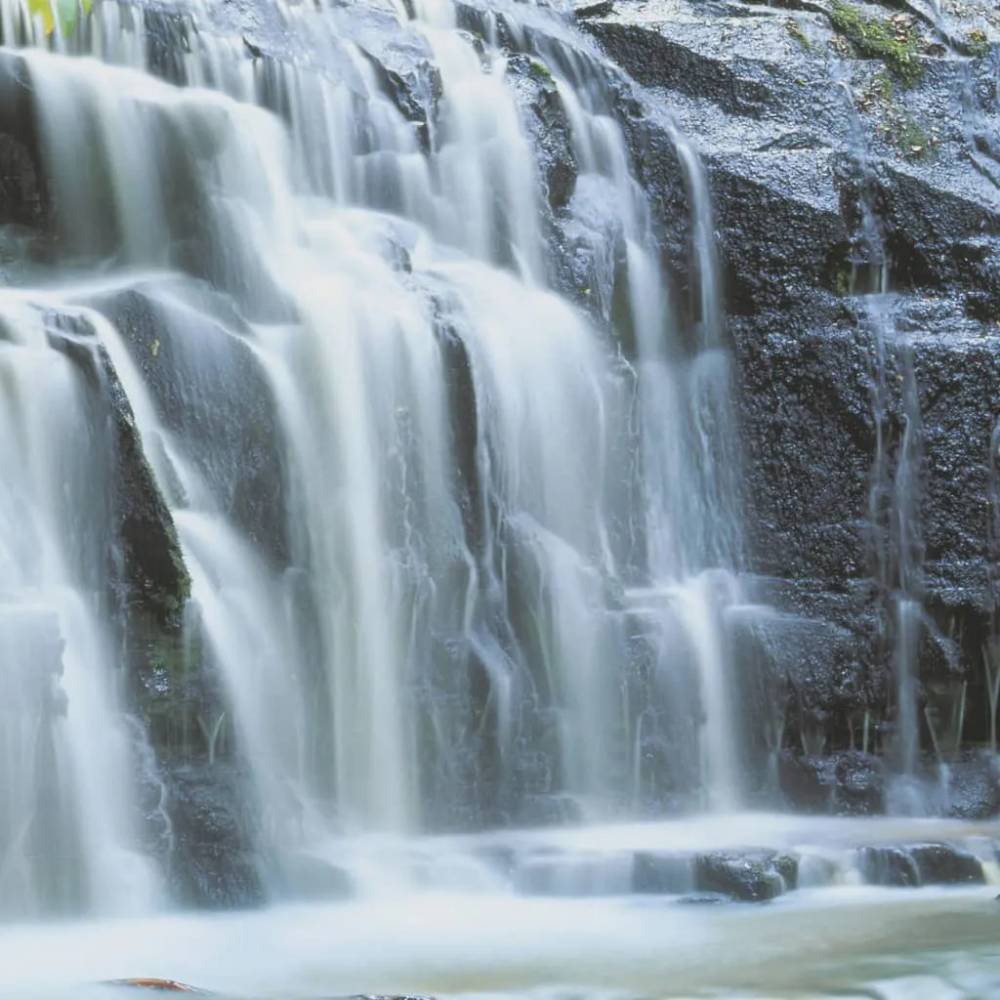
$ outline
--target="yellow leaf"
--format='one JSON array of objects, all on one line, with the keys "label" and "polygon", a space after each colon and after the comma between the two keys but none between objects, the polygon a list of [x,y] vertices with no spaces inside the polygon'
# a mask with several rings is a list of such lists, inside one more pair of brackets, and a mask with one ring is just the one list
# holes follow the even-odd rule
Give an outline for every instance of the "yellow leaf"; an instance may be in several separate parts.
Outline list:
[{"label": "yellow leaf", "polygon": [[41,18],[43,29],[47,35],[53,31],[55,23],[52,8],[49,0],[27,0],[28,10],[33,18]]},{"label": "yellow leaf", "polygon": [[51,34],[55,27],[57,14],[60,28],[64,36],[70,36],[75,29],[81,10],[84,15],[89,14],[93,6],[94,0],[27,0],[28,9],[32,18],[40,18],[45,35]]}]

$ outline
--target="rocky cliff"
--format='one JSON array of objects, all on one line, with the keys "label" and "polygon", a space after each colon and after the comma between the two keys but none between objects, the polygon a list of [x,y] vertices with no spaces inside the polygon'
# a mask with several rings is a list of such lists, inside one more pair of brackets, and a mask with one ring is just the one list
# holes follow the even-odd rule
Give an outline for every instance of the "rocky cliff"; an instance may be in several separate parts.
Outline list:
[{"label": "rocky cliff", "polygon": [[[997,471],[1000,418],[1000,117],[997,10],[989,4],[852,4],[789,0],[772,6],[739,2],[699,3],[619,0],[581,10],[584,26],[620,66],[642,85],[643,116],[634,129],[636,154],[667,231],[672,230],[680,196],[672,163],[669,118],[693,137],[707,165],[725,281],[728,328],[738,360],[751,571],[759,575],[762,597],[783,612],[769,628],[768,665],[785,715],[785,791],[824,802],[827,788],[852,776],[870,791],[879,786],[876,763],[838,752],[889,747],[894,726],[892,597],[900,588],[898,484],[905,464],[915,466],[911,528],[920,568],[917,596],[923,608],[918,660],[922,745],[977,746],[988,738],[988,678],[996,657],[998,591]],[[995,780],[978,778],[985,810],[996,806]],[[947,727],[960,697],[967,707],[961,736]],[[883,310],[873,314],[870,292],[889,291]],[[950,809],[977,808],[959,794]],[[907,426],[917,447],[904,455]],[[802,751],[834,759],[802,760]]]}]

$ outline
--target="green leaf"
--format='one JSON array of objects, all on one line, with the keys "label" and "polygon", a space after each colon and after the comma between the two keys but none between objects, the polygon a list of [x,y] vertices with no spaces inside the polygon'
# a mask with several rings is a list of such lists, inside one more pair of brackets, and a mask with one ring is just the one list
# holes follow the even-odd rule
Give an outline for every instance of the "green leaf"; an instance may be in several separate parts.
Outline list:
[{"label": "green leaf", "polygon": [[81,11],[85,15],[90,13],[94,0],[27,0],[28,10],[33,18],[40,18],[45,35],[51,34],[56,26],[56,16],[63,36],[69,36],[75,31]]}]

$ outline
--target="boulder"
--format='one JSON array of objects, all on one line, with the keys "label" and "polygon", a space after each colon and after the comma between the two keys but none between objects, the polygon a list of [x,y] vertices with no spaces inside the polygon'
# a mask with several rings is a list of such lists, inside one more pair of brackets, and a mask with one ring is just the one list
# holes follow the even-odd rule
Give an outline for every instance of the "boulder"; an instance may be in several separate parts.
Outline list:
[{"label": "boulder", "polygon": [[751,902],[762,902],[770,900],[795,887],[797,880],[797,861],[793,856],[772,851],[753,851],[743,852],[725,851],[697,855],[695,862],[695,884],[698,891],[712,893],[720,893],[736,901]]},{"label": "boulder", "polygon": [[915,863],[920,874],[921,884],[961,884],[968,883],[979,884],[985,881],[982,865],[976,857],[965,851],[947,844],[927,844],[912,847],[908,850]]}]

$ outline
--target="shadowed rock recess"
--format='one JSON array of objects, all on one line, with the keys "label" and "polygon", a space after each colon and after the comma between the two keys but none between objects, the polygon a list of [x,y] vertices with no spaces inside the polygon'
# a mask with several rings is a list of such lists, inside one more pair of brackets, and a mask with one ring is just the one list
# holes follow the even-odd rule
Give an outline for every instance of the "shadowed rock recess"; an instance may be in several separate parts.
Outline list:
[{"label": "shadowed rock recess", "polygon": [[[65,448],[108,484],[72,559],[106,563],[100,573],[64,574],[111,624],[106,641],[135,785],[136,841],[180,904],[221,907],[351,892],[351,876],[311,845],[358,818],[403,834],[549,825],[578,819],[610,788],[600,819],[753,808],[847,815],[917,812],[980,821],[1000,812],[996,725],[1000,637],[1000,14],[989,0],[850,3],[845,0],[603,0],[597,3],[458,2],[448,44],[421,28],[412,2],[348,0],[279,8],[264,0],[182,7],[98,2],[65,37],[36,43],[22,6],[2,0],[0,67],[0,278],[13,289],[0,314],[0,348],[32,311],[40,345],[59,353],[90,438]],[[451,219],[414,179],[466,111],[442,111],[472,52],[499,75],[535,172],[524,217],[494,208],[510,191],[476,189],[501,249],[462,245],[479,220]],[[684,852],[631,851],[578,876],[591,892],[671,893],[690,903],[769,900],[800,885],[802,861],[792,850],[692,846]],[[996,861],[949,844],[853,843],[844,870],[875,886],[978,884]],[[649,402],[643,326],[636,288],[656,287],[677,337],[668,360],[689,378],[668,406]],[[523,297],[540,339],[508,357],[464,315],[485,302],[494,318]],[[111,84],[55,67],[91,52],[149,80],[110,134]],[[560,893],[563,858],[506,855],[502,847],[483,864],[525,893]],[[660,472],[675,518],[677,564],[658,576],[656,520],[641,512]],[[546,405],[571,412],[595,449],[577,464],[562,438],[527,440]],[[343,582],[345,564],[364,576],[369,550],[337,551],[338,530],[382,543],[389,568],[359,597]],[[337,114],[350,121],[350,170],[274,137],[328,129],[331,149],[347,135]],[[321,384],[327,370],[379,384],[386,398],[329,403]],[[305,328],[340,331],[340,322],[377,349],[289,348]],[[538,510],[566,507],[567,544],[522,497],[520,459],[540,479]],[[292,197],[357,209],[349,221],[287,217]],[[534,347],[573,376],[555,386],[517,367]],[[84,885],[56,906],[28,899],[18,915],[88,910]],[[94,87],[85,114],[45,115],[45,102]],[[71,126],[104,137],[53,168]],[[661,417],[686,456],[656,454],[649,422]],[[126,156],[133,112],[155,170]],[[378,301],[408,318],[382,328],[358,307]],[[306,233],[332,264],[302,275]],[[353,405],[372,408],[367,429],[336,422]],[[387,717],[353,716],[337,697],[383,707]],[[240,200],[271,210],[264,238]],[[498,291],[477,273],[483,259],[510,282]],[[310,461],[329,448],[332,470],[311,482]],[[357,270],[327,295],[331,274],[348,257]],[[588,489],[612,512],[595,532]],[[335,653],[366,668],[338,681]],[[385,612],[385,642],[358,633]],[[336,17],[331,43],[307,18]],[[580,341],[578,330],[598,330],[613,350]],[[521,449],[506,467],[501,431]],[[464,164],[436,166],[449,187]]]}]

